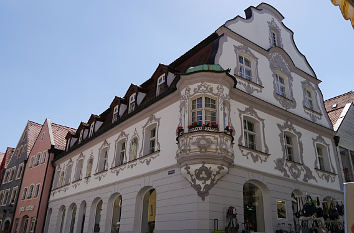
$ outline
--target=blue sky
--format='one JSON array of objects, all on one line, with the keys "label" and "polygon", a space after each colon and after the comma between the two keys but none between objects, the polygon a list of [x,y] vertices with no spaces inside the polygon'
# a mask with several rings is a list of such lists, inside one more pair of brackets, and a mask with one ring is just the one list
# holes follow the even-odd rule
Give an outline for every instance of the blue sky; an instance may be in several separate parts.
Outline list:
[{"label": "blue sky", "polygon": [[[262,1],[241,0],[201,1],[189,1],[185,0],[173,1],[154,0],[150,1],[86,0],[30,0],[1,0],[0,6],[0,108],[2,112],[0,124],[0,151],[4,152],[7,146],[15,147],[28,119],[42,124],[47,116],[54,122],[76,128],[81,121],[87,121],[91,113],[99,114],[107,108],[115,96],[123,96],[131,83],[141,84],[151,76],[159,63],[168,64],[177,58],[213,32],[227,20],[239,15],[244,16],[244,9],[251,5],[256,6]],[[266,1],[279,10],[285,18],[284,23],[295,32],[294,39],[300,51],[305,55],[321,82],[320,86],[326,99],[353,89],[354,79],[353,75],[354,31],[349,22],[344,20],[338,8],[332,5],[331,1],[287,0],[275,1]]]}]

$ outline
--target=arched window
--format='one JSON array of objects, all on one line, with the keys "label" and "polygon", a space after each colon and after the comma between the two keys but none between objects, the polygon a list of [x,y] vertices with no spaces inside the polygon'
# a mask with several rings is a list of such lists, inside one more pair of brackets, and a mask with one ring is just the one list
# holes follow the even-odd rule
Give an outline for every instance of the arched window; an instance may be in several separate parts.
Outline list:
[{"label": "arched window", "polygon": [[145,194],[143,198],[143,206],[142,219],[141,232],[143,233],[147,232],[149,233],[153,233],[154,231],[155,226],[156,208],[156,190],[154,189],[149,189]]},{"label": "arched window", "polygon": [[99,233],[100,231],[100,225],[101,217],[102,207],[103,203],[101,199],[97,204],[96,207],[95,213],[94,226],[94,233]]},{"label": "arched window", "polygon": [[28,224],[29,218],[26,214],[22,219],[21,229],[20,233],[26,233],[27,231]]},{"label": "arched window", "polygon": [[86,177],[90,177],[91,175],[93,163],[93,158],[90,158],[88,161],[87,165],[86,176]]},{"label": "arched window", "polygon": [[206,96],[201,96],[196,98],[192,99],[191,104],[191,121],[192,125],[195,122],[199,124],[211,124],[212,122],[216,122],[217,118],[216,119],[217,114],[216,99]]},{"label": "arched window", "polygon": [[130,148],[130,161],[135,160],[137,158],[138,142],[137,138],[134,138],[131,143]]},{"label": "arched window", "polygon": [[78,217],[78,222],[77,229],[76,233],[83,233],[84,226],[85,222],[86,210],[86,203],[87,202],[83,201],[82,202],[80,205],[80,207]]},{"label": "arched window", "polygon": [[243,195],[244,217],[244,221],[246,228],[252,232],[265,232],[264,211],[264,209],[263,198],[261,190],[255,185],[251,183],[246,183],[243,187]]},{"label": "arched window", "polygon": [[58,223],[59,233],[63,233],[64,225],[65,213],[66,209],[65,211],[65,206],[62,206],[59,210]]},{"label": "arched window", "polygon": [[119,231],[120,225],[121,211],[122,199],[120,195],[117,197],[116,197],[113,203],[113,209],[112,222],[111,233],[118,233]]},{"label": "arched window", "polygon": [[11,225],[11,224],[10,220],[6,219],[8,220],[5,220],[3,229],[4,231],[2,232],[9,232]]},{"label": "arched window", "polygon": [[74,232],[74,228],[75,224],[76,216],[77,209],[76,204],[73,204],[71,210],[71,214],[70,227],[69,232],[72,233]]}]

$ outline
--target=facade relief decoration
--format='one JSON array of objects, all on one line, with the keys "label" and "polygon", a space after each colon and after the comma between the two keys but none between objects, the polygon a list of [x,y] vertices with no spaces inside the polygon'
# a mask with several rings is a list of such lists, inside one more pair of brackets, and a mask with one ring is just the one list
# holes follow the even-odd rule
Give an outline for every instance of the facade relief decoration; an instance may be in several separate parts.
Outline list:
[{"label": "facade relief decoration", "polygon": [[[273,95],[276,100],[286,109],[291,109],[296,108],[296,102],[293,96],[292,84],[293,80],[291,73],[290,67],[282,56],[282,55],[276,52],[270,52],[268,55],[268,59],[270,63],[270,69],[272,70],[273,74]],[[278,73],[284,74],[286,77],[285,84],[286,96],[282,96],[278,94],[277,93],[276,78],[276,74],[280,74]]]},{"label": "facade relief decoration", "polygon": [[[143,136],[142,141],[145,142],[146,138],[145,138],[147,133],[149,133],[145,130],[149,128],[149,126],[155,125],[156,127],[156,132],[155,130],[156,136],[155,135],[156,140],[155,144],[156,146],[155,151],[160,151],[159,134],[160,118],[156,118],[156,117],[154,114],[150,116],[145,124],[142,129],[143,129]],[[144,156],[145,155],[143,150],[145,149],[144,146],[146,146],[146,143],[143,143],[140,149],[139,156],[140,157]]]},{"label": "facade relief decoration", "polygon": [[107,154],[110,147],[110,144],[106,141],[108,140],[104,140],[104,141],[98,151],[98,163],[97,161],[95,172],[97,173],[99,172],[99,168],[100,160],[102,155],[101,155],[104,150],[107,150]]},{"label": "facade relief decoration", "polygon": [[[327,182],[331,182],[331,183],[335,182],[337,176],[336,171],[333,164],[331,160],[330,146],[331,145],[327,143],[321,135],[319,135],[315,138],[312,138],[313,142],[314,149],[315,151],[314,156],[315,154],[315,160],[314,164],[315,170],[318,176],[321,180],[325,180]],[[326,152],[327,159],[324,159],[328,161],[329,170],[320,170],[319,167],[319,162],[316,150],[317,150],[317,144],[319,144],[323,145],[326,149],[327,154]]]},{"label": "facade relief decoration", "polygon": [[[313,175],[311,169],[305,165],[303,158],[303,144],[301,138],[302,134],[298,131],[296,129],[290,121],[287,121],[282,124],[276,124],[280,132],[279,135],[280,142],[283,154],[282,158],[277,158],[279,159],[274,160],[275,164],[275,169],[280,171],[283,175],[283,176],[288,178],[291,176],[293,179],[298,180],[301,176],[304,171],[303,180],[305,183],[312,179],[317,181]],[[295,155],[298,161],[291,161],[287,160],[287,154],[285,146],[284,135],[285,132],[288,132],[295,136],[296,136],[296,140],[293,141],[293,145],[298,147],[293,149],[297,154]],[[290,172],[290,176],[289,175]]]},{"label": "facade relief decoration", "polygon": [[[249,94],[253,94],[253,92],[261,93],[262,91],[263,86],[261,79],[259,78],[258,71],[258,59],[251,51],[248,47],[244,45],[236,46],[234,44],[234,47],[236,55],[236,63],[237,65],[234,71],[234,74],[236,74],[238,78],[237,79],[238,84],[244,87],[245,91]],[[239,56],[243,56],[247,57],[250,61],[251,65],[251,80],[248,80],[240,77],[240,67]]]},{"label": "facade relief decoration", "polygon": [[272,20],[267,22],[268,23],[269,31],[269,41],[270,47],[273,47],[273,32],[275,32],[277,36],[276,37],[276,42],[277,46],[282,48],[283,47],[281,35],[281,31],[277,24],[276,23],[273,17]]},{"label": "facade relief decoration", "polygon": [[254,163],[258,162],[258,161],[262,163],[267,161],[267,160],[269,156],[269,150],[268,146],[266,142],[265,133],[265,128],[264,119],[260,118],[254,108],[250,106],[251,107],[246,107],[245,110],[238,109],[239,113],[240,123],[241,121],[240,129],[244,130],[243,129],[243,120],[244,116],[253,118],[254,119],[258,122],[259,126],[259,132],[257,133],[261,134],[261,139],[257,144],[257,146],[261,148],[256,150],[250,149],[244,146],[244,135],[242,132],[238,140],[239,147],[241,151],[242,156],[246,157],[248,159],[250,156]]},{"label": "facade relief decoration", "polygon": [[210,191],[215,185],[224,175],[228,173],[228,167],[220,165],[214,164],[207,164],[203,163],[201,164],[197,164],[187,165],[181,168],[181,172],[184,177],[190,182],[192,187],[196,190],[198,194],[204,202],[206,196],[208,196]]},{"label": "facade relief decoration", "polygon": [[[317,120],[321,120],[322,116],[319,105],[317,100],[318,96],[317,89],[307,80],[301,81],[303,93],[303,101],[304,111],[310,118],[313,122],[316,122]],[[308,89],[311,91],[312,95],[312,99],[313,109],[309,109],[306,107],[306,89]]]},{"label": "facade relief decoration", "polygon": [[[118,143],[123,142],[127,143],[126,144],[125,146],[127,146],[128,138],[128,134],[127,134],[123,131],[122,130],[115,141],[115,153],[114,158],[111,164],[111,168],[117,167],[116,166],[116,160],[117,154],[116,154],[118,150],[117,145],[118,147]],[[126,151],[124,157],[123,162],[124,164],[127,160],[128,161],[127,155],[127,151]]]}]

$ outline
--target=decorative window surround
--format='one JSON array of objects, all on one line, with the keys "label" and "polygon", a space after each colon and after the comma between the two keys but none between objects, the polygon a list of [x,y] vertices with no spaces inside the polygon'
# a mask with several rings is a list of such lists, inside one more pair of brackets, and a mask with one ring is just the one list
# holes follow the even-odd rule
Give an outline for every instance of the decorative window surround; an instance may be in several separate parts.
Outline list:
[{"label": "decorative window surround", "polygon": [[[123,130],[119,135],[115,141],[115,153],[114,158],[112,162],[111,167],[112,168],[119,166],[126,162],[128,160],[127,155],[127,148],[128,134],[126,134]],[[118,164],[120,163],[116,160],[120,159],[121,151],[121,143],[125,143],[125,148],[124,157],[121,164]]]},{"label": "decorative window surround", "polygon": [[[248,47],[244,45],[239,45],[241,46],[234,46],[235,54],[236,52],[237,65],[234,71],[234,73],[237,79],[238,83],[242,85],[247,93],[252,94],[253,92],[257,92],[258,93],[262,92],[263,85],[261,79],[259,78],[258,71],[258,59],[251,51]],[[248,58],[251,64],[251,76],[250,80],[241,77],[239,73],[240,69],[239,56],[242,56]]]},{"label": "decorative window surround", "polygon": [[[272,70],[273,74],[273,95],[278,102],[286,109],[289,109],[296,108],[296,102],[293,96],[292,85],[293,79],[291,75],[291,71],[286,61],[282,56],[280,53],[275,52],[271,52],[268,54],[268,58],[270,63],[270,69]],[[285,90],[286,95],[284,96],[278,94],[277,91],[277,75],[284,77]]]},{"label": "decorative window surround", "polygon": [[[301,82],[301,83],[303,91],[303,100],[304,112],[308,115],[309,115],[312,121],[316,122],[316,121],[321,119],[322,118],[322,114],[320,110],[319,104],[317,100],[317,96],[318,94],[315,87],[307,80],[305,80]],[[306,90],[308,90],[311,92],[312,96],[312,100],[313,108],[311,109],[307,107],[306,106]]]},{"label": "decorative window surround", "polygon": [[[331,160],[330,145],[326,142],[322,136],[318,135],[316,138],[312,138],[313,142],[315,159],[314,166],[316,172],[319,178],[328,182],[335,182],[336,176],[337,176],[335,173],[335,169]],[[323,170],[319,169],[319,162],[317,152],[317,146],[319,145],[324,149],[326,150],[324,156],[327,156],[324,158],[325,168],[329,170]]]},{"label": "decorative window surround", "polygon": [[[276,47],[274,46],[281,47],[281,48],[283,47],[281,35],[281,31],[274,19],[273,17],[272,20],[267,22],[268,23],[269,31],[269,41],[270,47]],[[274,45],[273,41],[274,35],[272,34],[275,34],[275,41],[276,39],[275,45]]]},{"label": "decorative window surround", "polygon": [[151,130],[154,125],[155,127],[155,151],[160,151],[159,134],[160,118],[158,118],[154,115],[151,115],[143,127],[143,137],[142,141],[144,142],[142,147],[140,148],[139,157],[150,154],[149,150],[149,146],[150,140],[149,141],[150,133],[150,128]]},{"label": "decorative window surround", "polygon": [[[280,171],[284,177],[290,178],[290,176],[296,180],[300,179],[304,171],[303,180],[304,182],[308,182],[309,180],[313,180],[317,181],[317,180],[312,173],[311,169],[304,164],[303,155],[303,144],[301,139],[302,135],[294,126],[291,121],[287,121],[282,124],[276,124],[280,132],[279,135],[280,142],[283,153],[283,157],[278,159],[274,160],[275,165],[275,169]],[[287,160],[287,154],[284,145],[285,145],[284,138],[284,132],[288,132],[296,136],[296,142],[298,149],[298,155],[297,153],[298,161],[291,161]]]},{"label": "decorative window surround", "polygon": [[109,170],[108,169],[108,154],[110,146],[110,144],[105,140],[99,149],[99,156],[97,165],[96,170],[96,174],[101,172]]},{"label": "decorative window surround", "polygon": [[[241,152],[243,156],[244,156],[248,159],[250,155],[254,163],[258,162],[259,160],[261,163],[267,161],[268,156],[263,156],[269,154],[269,150],[267,144],[266,145],[265,132],[265,128],[264,119],[260,118],[257,113],[253,108],[254,107],[246,107],[245,110],[238,109],[239,113],[239,117],[241,122],[240,128],[243,129],[243,121],[244,117],[248,117],[253,119],[257,121],[258,127],[258,132],[256,131],[259,135],[257,135],[258,143],[256,140],[256,146],[257,150],[253,150],[248,148],[244,146],[242,146]],[[243,145],[244,140],[244,136],[243,132],[242,132],[238,140],[238,145]]]}]

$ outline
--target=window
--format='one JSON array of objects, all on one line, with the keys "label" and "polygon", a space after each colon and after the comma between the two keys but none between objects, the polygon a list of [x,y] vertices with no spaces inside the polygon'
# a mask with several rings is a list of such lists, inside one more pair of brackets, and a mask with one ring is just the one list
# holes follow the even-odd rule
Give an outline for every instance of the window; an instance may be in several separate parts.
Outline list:
[{"label": "window", "polygon": [[9,175],[9,170],[6,170],[4,177],[3,184],[6,183],[7,183],[7,182]]},{"label": "window", "polygon": [[129,99],[129,113],[135,110],[136,95],[136,93],[135,93],[131,95]]},{"label": "window", "polygon": [[200,124],[211,124],[212,122],[216,122],[216,100],[212,98],[202,96],[204,97],[199,97],[192,100],[192,112],[191,119],[192,123],[196,122]]},{"label": "window", "polygon": [[94,229],[94,233],[99,233],[100,231],[100,225],[101,217],[102,207],[103,203],[101,199],[96,206],[95,214]]},{"label": "window", "polygon": [[0,206],[2,204],[4,196],[4,191],[0,191]]},{"label": "window", "polygon": [[327,147],[321,144],[316,144],[316,149],[318,161],[318,166],[317,168],[321,170],[327,171],[331,170],[330,169],[328,165],[328,160]]},{"label": "window", "polygon": [[14,167],[10,170],[9,181],[9,182],[13,181],[14,177],[15,177],[15,173],[16,167]]},{"label": "window", "polygon": [[36,218],[34,217],[32,217],[29,231],[31,233],[33,233],[35,228]]},{"label": "window", "polygon": [[130,150],[130,161],[135,160],[137,157],[138,143],[137,138],[134,138],[131,143]]},{"label": "window", "polygon": [[164,74],[160,76],[157,81],[157,96],[164,92],[167,88],[166,79],[166,75]]},{"label": "window", "polygon": [[281,75],[276,74],[276,93],[281,96],[286,97],[286,90],[285,81],[284,77],[280,76]]},{"label": "window", "polygon": [[66,212],[65,207],[66,206],[62,206],[59,212],[60,216],[60,223],[59,228],[60,226],[60,231],[58,232],[63,233],[64,224],[65,216],[65,210]]},{"label": "window", "polygon": [[288,132],[284,132],[284,147],[286,158],[289,161],[295,162],[299,162],[299,158],[298,153],[299,155],[298,144],[297,136],[292,133]]},{"label": "window", "polygon": [[155,225],[156,209],[156,191],[155,189],[151,189],[147,191],[143,197],[143,201],[142,206],[143,206],[142,210],[142,214],[143,218],[146,218],[142,221],[141,228],[141,232],[154,232]]},{"label": "window", "polygon": [[73,205],[71,209],[71,217],[70,226],[69,233],[73,233],[74,232],[74,228],[76,215],[77,209],[76,205]]},{"label": "window", "polygon": [[36,186],[34,194],[34,198],[38,197],[40,188],[40,184],[36,184]]},{"label": "window", "polygon": [[76,181],[81,179],[82,177],[83,160],[84,159],[79,159],[77,162],[75,173],[74,180]]},{"label": "window", "polygon": [[93,135],[94,131],[95,122],[92,122],[90,126],[89,134],[89,138],[90,137]]},{"label": "window", "polygon": [[10,193],[10,189],[8,189],[5,191],[4,198],[2,204],[2,205],[6,205],[7,204]]},{"label": "window", "polygon": [[44,131],[41,136],[41,140],[44,140],[45,135]]},{"label": "window", "polygon": [[256,134],[255,125],[252,121],[248,119],[244,119],[243,121],[244,135],[244,146],[251,149],[256,150]]},{"label": "window", "polygon": [[66,170],[65,174],[65,178],[64,183],[65,181],[64,185],[66,185],[70,183],[72,170],[72,164],[68,164]]},{"label": "window", "polygon": [[17,229],[19,224],[19,218],[17,218],[15,219],[14,228],[14,233],[17,233]]},{"label": "window", "polygon": [[239,56],[239,75],[243,78],[249,80],[251,80],[252,75],[251,68],[251,64],[250,60],[243,56]]},{"label": "window", "polygon": [[244,222],[247,223],[250,232],[265,232],[264,209],[262,191],[255,185],[251,183],[246,183],[243,187],[243,194],[244,216]]},{"label": "window", "polygon": [[34,186],[35,185],[31,184],[28,192],[27,199],[28,199],[32,198]]},{"label": "window", "polygon": [[286,205],[284,200],[276,200],[277,214],[277,218],[280,219],[286,219]]},{"label": "window", "polygon": [[35,166],[39,165],[41,156],[41,153],[36,154],[38,155],[32,157],[33,161],[33,166]]},{"label": "window", "polygon": [[274,31],[272,31],[271,34],[272,45],[275,47],[277,46],[277,33]]},{"label": "window", "polygon": [[22,199],[23,200],[27,199],[26,198],[28,188],[26,187],[25,187],[23,192]]},{"label": "window", "polygon": [[126,142],[127,141],[123,140],[119,142],[117,142],[116,147],[116,151],[115,166],[119,166],[119,165],[123,164],[126,152]]},{"label": "window", "polygon": [[14,187],[12,191],[11,198],[10,199],[10,203],[13,204],[14,204],[16,199],[18,188],[19,187]]},{"label": "window", "polygon": [[154,128],[150,130],[149,147],[149,153],[151,153],[155,152],[156,142],[156,129],[154,126]]},{"label": "window", "polygon": [[64,171],[61,171],[60,174],[59,178],[59,182],[58,187],[60,187],[64,185]]},{"label": "window", "polygon": [[107,148],[103,148],[102,150],[101,148],[100,154],[98,168],[98,172],[106,171],[108,168],[108,150]]},{"label": "window", "polygon": [[93,162],[93,158],[90,158],[88,161],[86,173],[86,177],[90,177],[91,175]]},{"label": "window", "polygon": [[29,168],[33,168],[32,167],[34,163],[34,157],[32,156],[30,161]]},{"label": "window", "polygon": [[49,152],[46,151],[42,153],[41,161],[39,162],[44,163],[46,162],[47,153]]},{"label": "window", "polygon": [[312,92],[307,89],[305,89],[305,107],[309,109],[313,109],[314,106],[313,105]]},{"label": "window", "polygon": [[21,178],[24,166],[24,165],[22,162],[19,166],[18,171],[17,169],[16,179],[20,179]]},{"label": "window", "polygon": [[349,153],[347,149],[340,147],[339,148],[341,159],[343,170],[343,171],[345,182],[349,182],[353,181],[353,175],[352,168],[349,156]]},{"label": "window", "polygon": [[22,219],[21,233],[25,233],[27,231],[28,221],[29,218],[26,214]]},{"label": "window", "polygon": [[116,122],[118,119],[118,115],[119,105],[115,105],[117,106],[114,106],[113,112],[112,123]]},{"label": "window", "polygon": [[122,199],[121,196],[117,196],[113,204],[113,209],[112,222],[111,233],[119,233],[120,224],[121,212]]},{"label": "window", "polygon": [[79,136],[79,142],[80,144],[83,139],[83,135],[84,129],[81,129]]},{"label": "window", "polygon": [[70,146],[71,138],[68,138],[66,144],[66,151],[68,151]]}]

